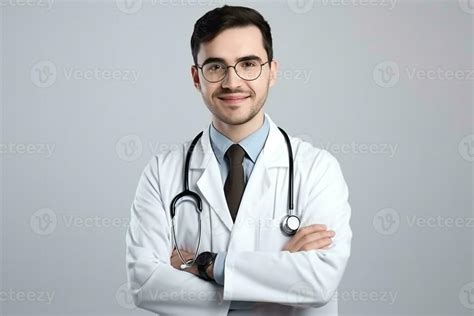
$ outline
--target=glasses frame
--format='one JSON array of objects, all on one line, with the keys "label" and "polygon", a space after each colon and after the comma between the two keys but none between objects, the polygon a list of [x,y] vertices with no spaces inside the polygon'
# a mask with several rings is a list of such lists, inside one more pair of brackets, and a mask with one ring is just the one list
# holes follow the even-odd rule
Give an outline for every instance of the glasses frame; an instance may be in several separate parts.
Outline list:
[{"label": "glasses frame", "polygon": [[234,68],[234,71],[239,78],[246,81],[253,81],[259,78],[262,72],[263,68],[264,65],[270,62],[271,62],[271,60],[267,60],[266,62],[260,64],[260,71],[258,75],[258,76],[253,79],[246,79],[240,76],[237,71],[236,68],[237,64],[248,61],[250,60],[243,60],[236,62],[233,66],[231,65],[226,65],[225,63],[221,63],[224,64],[226,68],[225,71],[223,78],[217,81],[211,81],[206,78],[203,71],[203,68],[207,63],[200,66],[198,64],[194,65],[201,70],[202,75],[205,80],[211,83],[215,83],[220,82],[224,80],[228,74],[228,69],[230,68]]}]

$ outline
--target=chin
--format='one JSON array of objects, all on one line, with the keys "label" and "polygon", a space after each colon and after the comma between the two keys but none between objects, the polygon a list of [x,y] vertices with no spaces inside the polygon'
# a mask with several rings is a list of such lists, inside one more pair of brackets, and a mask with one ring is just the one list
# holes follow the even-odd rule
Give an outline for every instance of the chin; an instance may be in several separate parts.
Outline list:
[{"label": "chin", "polygon": [[238,111],[240,112],[234,112],[230,114],[224,113],[220,113],[217,117],[223,122],[230,125],[240,125],[244,124],[248,122],[254,118],[256,114],[252,112],[248,111],[242,112]]}]

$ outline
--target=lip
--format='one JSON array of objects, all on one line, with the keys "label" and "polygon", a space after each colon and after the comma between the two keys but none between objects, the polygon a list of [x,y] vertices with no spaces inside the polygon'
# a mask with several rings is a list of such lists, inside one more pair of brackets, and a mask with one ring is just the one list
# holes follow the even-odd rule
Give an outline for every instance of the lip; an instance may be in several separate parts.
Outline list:
[{"label": "lip", "polygon": [[236,104],[242,102],[251,96],[247,95],[225,95],[227,96],[219,97],[218,98],[226,103],[232,104]]}]

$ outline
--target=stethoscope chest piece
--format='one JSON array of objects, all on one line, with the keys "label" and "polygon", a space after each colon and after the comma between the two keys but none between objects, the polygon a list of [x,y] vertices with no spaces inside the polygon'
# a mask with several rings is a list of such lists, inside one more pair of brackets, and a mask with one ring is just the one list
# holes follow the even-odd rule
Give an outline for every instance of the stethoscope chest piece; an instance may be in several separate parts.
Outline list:
[{"label": "stethoscope chest piece", "polygon": [[289,236],[291,236],[295,235],[298,230],[300,226],[300,220],[298,216],[294,215],[287,215],[282,219],[280,227],[283,233]]}]

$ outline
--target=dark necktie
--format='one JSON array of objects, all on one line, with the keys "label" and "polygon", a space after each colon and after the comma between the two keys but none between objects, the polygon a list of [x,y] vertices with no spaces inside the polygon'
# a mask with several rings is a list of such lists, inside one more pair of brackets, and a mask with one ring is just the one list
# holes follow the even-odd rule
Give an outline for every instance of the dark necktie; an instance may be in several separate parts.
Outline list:
[{"label": "dark necktie", "polygon": [[244,178],[244,172],[242,163],[245,155],[245,150],[241,146],[237,144],[232,144],[226,152],[225,155],[229,160],[230,164],[230,169],[226,180],[224,186],[224,190],[226,199],[231,215],[233,221],[234,223],[237,213],[245,187]]}]

